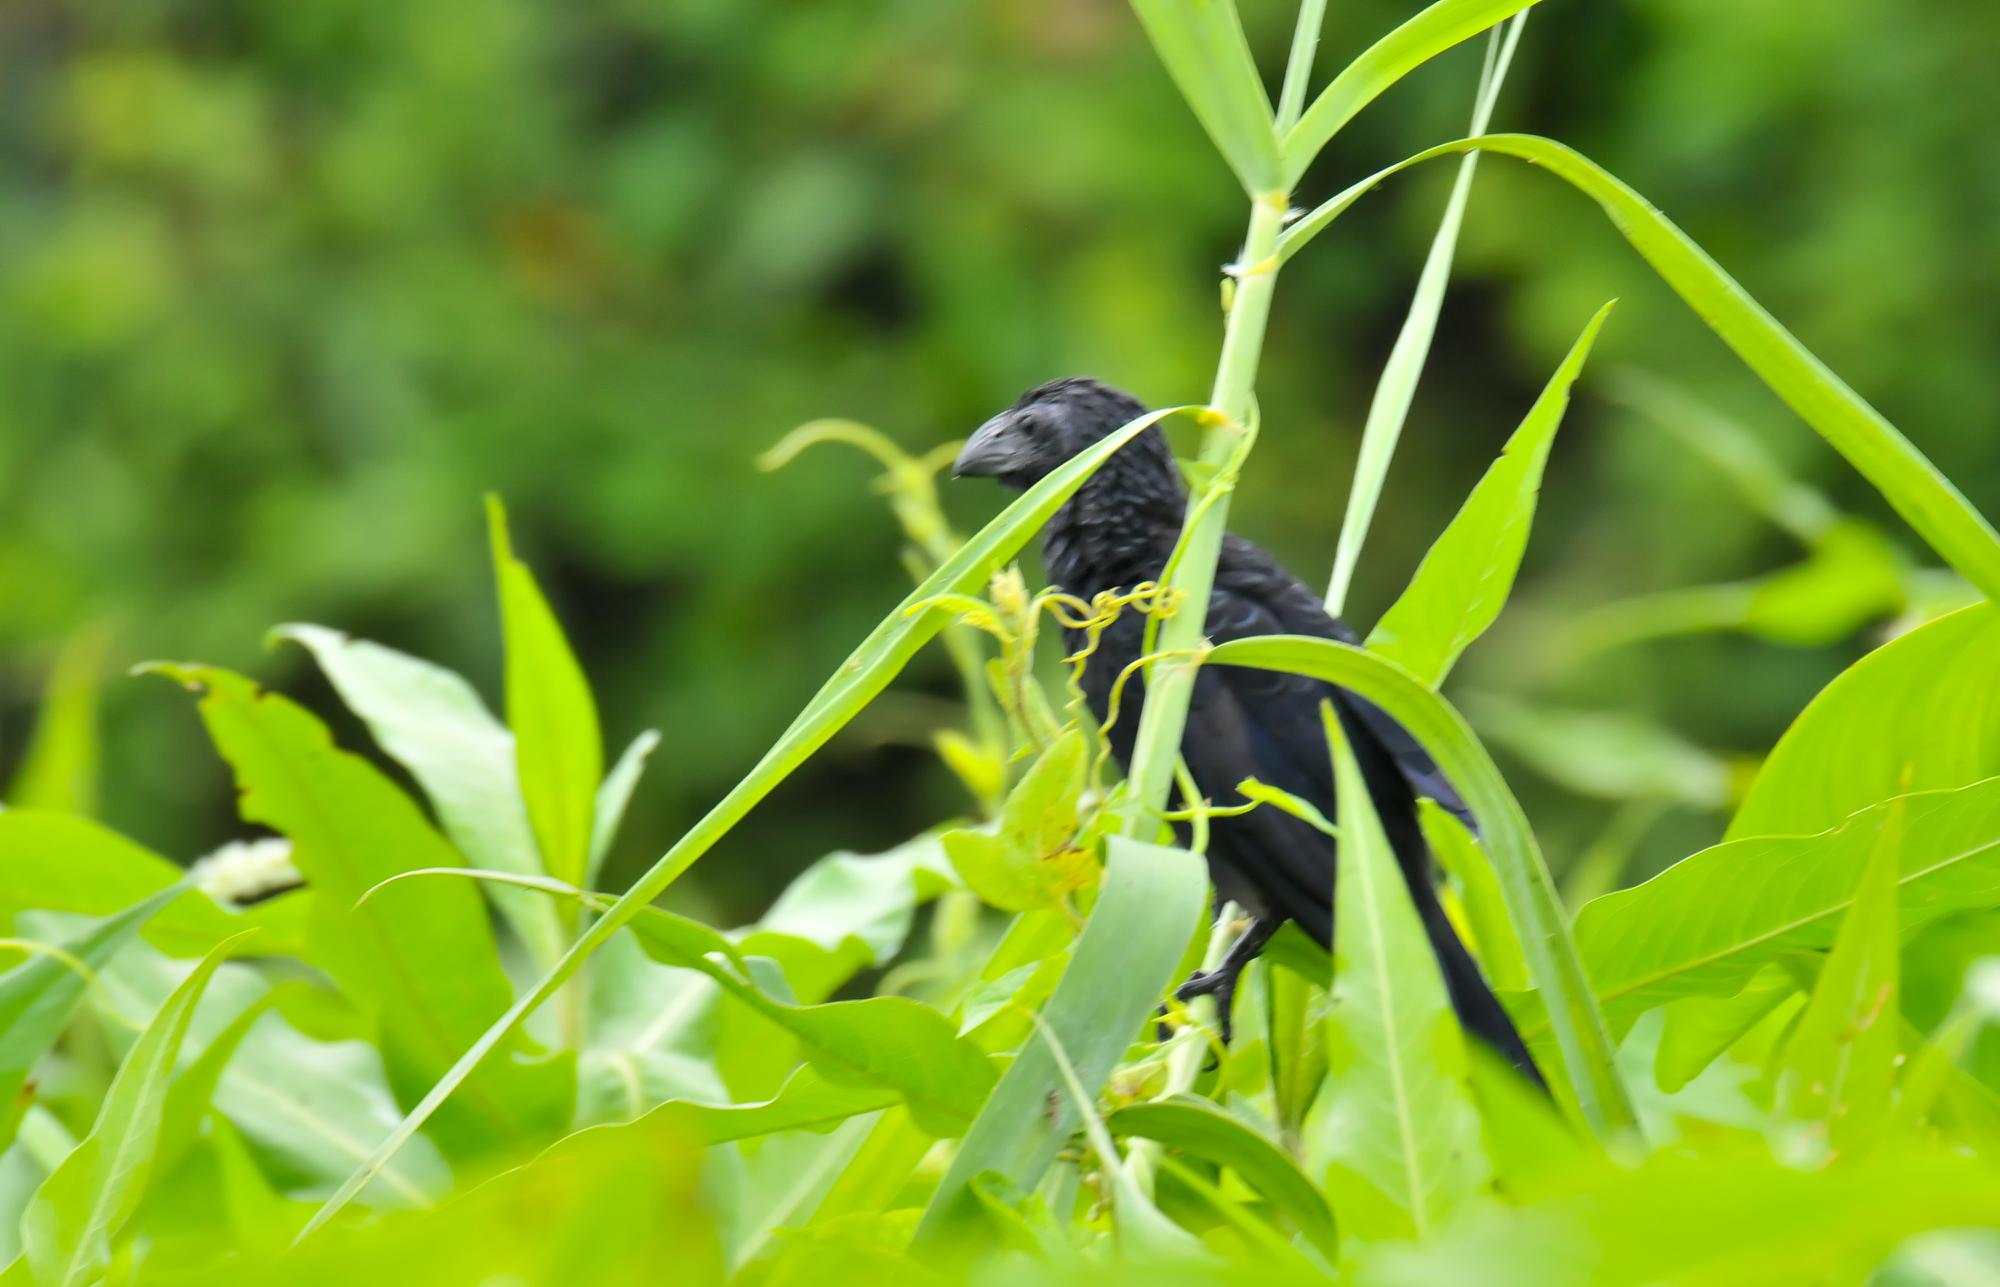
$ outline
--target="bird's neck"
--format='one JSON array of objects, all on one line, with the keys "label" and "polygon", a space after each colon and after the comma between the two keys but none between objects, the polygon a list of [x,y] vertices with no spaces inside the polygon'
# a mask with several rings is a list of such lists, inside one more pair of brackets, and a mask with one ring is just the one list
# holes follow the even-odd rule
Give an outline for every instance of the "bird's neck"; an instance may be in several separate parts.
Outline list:
[{"label": "bird's neck", "polygon": [[1186,510],[1187,493],[1164,437],[1151,429],[1111,457],[1047,523],[1043,536],[1044,561],[1051,583],[1085,599],[1105,590],[1158,580],[1179,534]]}]

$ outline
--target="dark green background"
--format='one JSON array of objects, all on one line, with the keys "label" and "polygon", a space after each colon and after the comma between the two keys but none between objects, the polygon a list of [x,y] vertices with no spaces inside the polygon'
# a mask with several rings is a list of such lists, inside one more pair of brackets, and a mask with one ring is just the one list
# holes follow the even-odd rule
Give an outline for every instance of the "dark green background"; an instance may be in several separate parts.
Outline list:
[{"label": "dark green background", "polygon": [[[0,17],[0,770],[18,756],[53,647],[81,628],[109,626],[111,673],[149,655],[225,662],[332,709],[299,655],[262,650],[271,623],[318,620],[452,664],[497,697],[498,647],[479,496],[497,489],[598,684],[612,750],[649,725],[666,735],[617,854],[621,869],[650,858],[740,773],[904,586],[894,533],[861,460],[827,451],[770,477],[752,459],[795,422],[830,413],[875,422],[912,447],[956,437],[1032,381],[1090,371],[1163,404],[1204,396],[1220,331],[1214,274],[1239,237],[1244,205],[1117,0],[619,0],[615,2],[19,0]],[[2000,152],[1990,136],[2000,8],[1871,0],[1550,0],[1536,10],[1495,124],[1565,139],[1658,202],[1991,513],[2000,512]],[[1352,606],[1364,624],[1386,605],[1596,304],[1623,297],[1558,446],[1515,608],[1459,685],[1646,711],[1701,745],[1753,756],[1869,636],[1813,651],[1725,637],[1651,645],[1572,674],[1524,678],[1541,624],[1618,595],[1763,573],[1797,550],[1656,429],[1602,398],[1600,377],[1624,363],[1664,374],[1738,416],[1841,506],[1877,516],[1883,507],[1659,286],[1584,200],[1541,174],[1493,159],[1476,187],[1457,279]],[[1360,421],[1438,213],[1450,171],[1433,166],[1361,204],[1283,275],[1260,389],[1265,437],[1236,504],[1236,524],[1320,581],[1330,558]],[[960,805],[920,742],[951,688],[934,659],[761,810],[698,874],[731,914],[754,908],[762,884],[834,846],[879,847]],[[103,812],[119,828],[184,859],[237,832],[227,783],[183,697],[159,681],[110,681]],[[1363,114],[1306,180],[1308,199],[1463,129],[1480,55],[1472,46],[1438,60]],[[1331,5],[1321,76],[1415,7],[1350,0]],[[1537,788],[1517,772],[1559,860],[1595,831],[1606,807]],[[1267,68],[1283,58],[1290,6],[1243,0]],[[1683,815],[1647,844],[1650,866],[1714,835],[1715,819]],[[998,504],[988,484],[946,489],[967,525]]]}]

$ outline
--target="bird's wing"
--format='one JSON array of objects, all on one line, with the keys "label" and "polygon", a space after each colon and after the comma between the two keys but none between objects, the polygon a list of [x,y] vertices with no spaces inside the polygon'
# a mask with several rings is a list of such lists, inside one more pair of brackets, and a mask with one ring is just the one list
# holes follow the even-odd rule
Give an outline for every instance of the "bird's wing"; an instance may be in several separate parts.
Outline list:
[{"label": "bird's wing", "polygon": [[[1207,625],[1210,639],[1217,642],[1277,633],[1306,635],[1354,645],[1361,641],[1349,627],[1328,613],[1318,595],[1256,545],[1233,535],[1225,538]],[[1324,740],[1317,711],[1320,699],[1333,696],[1352,734],[1360,730],[1378,744],[1416,795],[1433,800],[1471,828],[1476,827],[1469,808],[1429,754],[1394,718],[1373,703],[1344,690],[1293,675],[1294,684],[1254,686],[1258,717],[1303,737],[1297,725],[1302,717],[1311,723],[1311,736],[1292,744],[1302,747],[1317,745],[1320,762],[1325,762]],[[1289,717],[1279,706],[1295,707]],[[1236,670],[1237,674],[1276,674]]]}]

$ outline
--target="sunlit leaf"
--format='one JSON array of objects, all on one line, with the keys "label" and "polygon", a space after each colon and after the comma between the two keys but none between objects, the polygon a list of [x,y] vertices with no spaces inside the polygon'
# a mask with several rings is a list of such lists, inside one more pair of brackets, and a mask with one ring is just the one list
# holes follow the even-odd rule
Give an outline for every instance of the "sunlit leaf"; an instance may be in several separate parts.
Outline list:
[{"label": "sunlit leaf", "polygon": [[1529,536],[1546,459],[1568,402],[1569,393],[1612,306],[1608,303],[1592,317],[1496,460],[1426,555],[1403,593],[1380,619],[1368,639],[1368,645],[1433,687],[1440,686],[1459,655],[1494,622],[1509,594]]},{"label": "sunlit leaf", "polygon": [[1273,124],[1273,112],[1243,32],[1233,0],[1132,0],[1132,5],[1164,66],[1220,153],[1252,196],[1279,190],[1283,185],[1278,139]]}]

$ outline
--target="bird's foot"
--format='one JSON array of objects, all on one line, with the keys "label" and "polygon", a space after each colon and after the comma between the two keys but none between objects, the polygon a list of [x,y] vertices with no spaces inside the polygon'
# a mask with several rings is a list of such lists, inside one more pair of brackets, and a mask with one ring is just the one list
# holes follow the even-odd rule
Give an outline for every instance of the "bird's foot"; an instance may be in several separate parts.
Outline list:
[{"label": "bird's foot", "polygon": [[1246,960],[1227,959],[1214,969],[1195,972],[1175,992],[1174,996],[1184,1004],[1202,996],[1211,996],[1215,999],[1221,1042],[1225,1047],[1230,1043],[1233,1033],[1233,998]]}]

